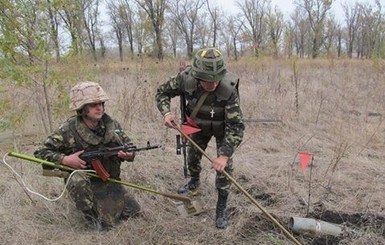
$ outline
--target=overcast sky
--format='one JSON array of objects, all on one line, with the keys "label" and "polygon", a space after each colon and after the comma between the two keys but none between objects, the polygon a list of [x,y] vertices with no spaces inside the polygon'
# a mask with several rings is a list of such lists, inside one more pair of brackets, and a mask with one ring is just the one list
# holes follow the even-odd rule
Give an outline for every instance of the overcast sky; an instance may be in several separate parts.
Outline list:
[{"label": "overcast sky", "polygon": [[[375,0],[335,0],[335,1],[332,5],[331,13],[335,13],[334,14],[337,19],[343,19],[343,14],[341,5],[348,2],[351,3],[359,2],[362,3],[368,3],[373,6],[375,6]],[[288,17],[290,13],[292,13],[295,7],[294,2],[294,0],[271,0],[272,4],[272,7],[277,6],[278,6],[280,10],[281,10],[285,17]],[[210,0],[214,2],[215,2],[216,5],[221,6],[224,10],[229,12],[230,13],[236,13],[239,11],[236,6],[235,2],[242,2],[245,0]],[[385,0],[380,0],[380,2],[383,8],[385,8]]]}]

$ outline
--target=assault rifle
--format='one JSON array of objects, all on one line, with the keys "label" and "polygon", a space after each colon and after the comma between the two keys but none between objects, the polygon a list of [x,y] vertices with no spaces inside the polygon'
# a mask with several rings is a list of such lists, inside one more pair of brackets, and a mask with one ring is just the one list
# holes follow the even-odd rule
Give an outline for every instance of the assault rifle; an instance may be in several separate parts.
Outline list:
[{"label": "assault rifle", "polygon": [[[177,135],[176,136],[176,154],[179,155],[183,154],[184,168],[183,166],[184,172],[184,177],[187,178],[188,176],[188,172],[187,153],[187,149],[186,151],[187,145],[187,140],[179,134]],[[184,93],[183,92],[180,96],[180,104],[181,120],[181,124],[183,125],[187,125],[186,112],[186,101]],[[186,62],[182,61],[179,66],[179,72],[181,72],[186,69]]]},{"label": "assault rifle", "polygon": [[148,141],[146,147],[137,147],[131,143],[116,147],[103,147],[96,150],[88,151],[83,152],[79,157],[83,160],[87,162],[87,165],[91,165],[98,175],[103,181],[106,181],[110,176],[110,175],[104,168],[101,163],[101,161],[104,157],[108,157],[112,156],[117,155],[119,151],[130,152],[136,152],[154,149],[159,148],[162,146],[160,145],[151,145],[149,141]]},{"label": "assault rifle", "polygon": [[[187,178],[188,176],[188,172],[187,153],[187,149],[186,151],[187,145],[187,140],[179,134],[177,134],[176,137],[176,153],[177,155],[181,155],[183,152],[183,159],[184,163],[183,167],[184,171],[184,177]],[[186,95],[182,94],[180,96],[180,102],[181,120],[181,124],[183,125],[187,125],[187,121],[185,112],[186,104],[185,100],[185,96]]]}]

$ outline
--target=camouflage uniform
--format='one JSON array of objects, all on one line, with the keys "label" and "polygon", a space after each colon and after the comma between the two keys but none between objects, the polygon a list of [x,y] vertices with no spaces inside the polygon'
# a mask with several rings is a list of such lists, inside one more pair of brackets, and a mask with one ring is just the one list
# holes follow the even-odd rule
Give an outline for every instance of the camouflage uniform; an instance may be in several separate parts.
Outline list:
[{"label": "camouflage uniform", "polygon": [[[124,189],[121,185],[110,182],[102,182],[100,178],[86,176],[84,173],[75,173],[66,187],[75,203],[78,209],[82,211],[87,219],[103,226],[101,227],[110,227],[120,220],[138,214],[140,210],[140,206]],[[43,145],[34,152],[35,157],[36,157],[60,164],[64,156],[72,154],[81,150],[94,150],[101,147],[116,147],[130,142],[129,138],[122,129],[118,122],[114,120],[108,115],[104,113],[101,120],[97,128],[93,130],[89,129],[82,120],[81,115],[74,116],[70,118],[65,122],[47,138]],[[104,158],[101,162],[106,171],[115,179],[120,179],[120,169],[122,160],[116,156]],[[65,182],[69,181],[65,179]]]},{"label": "camouflage uniform", "polygon": [[[217,155],[224,155],[231,158],[235,149],[242,142],[244,127],[242,113],[239,102],[238,90],[234,88],[238,81],[237,77],[233,74],[227,72],[216,90],[208,95],[196,116],[195,121],[202,131],[190,136],[204,151],[213,135],[216,139]],[[170,99],[183,93],[187,101],[186,114],[189,116],[201,95],[205,92],[199,84],[198,80],[191,75],[191,69],[188,68],[158,87],[156,96],[157,106],[160,112],[164,115],[170,111]],[[189,147],[188,154],[188,164],[191,177],[199,177],[201,169],[200,161],[201,163],[202,154],[193,147]],[[223,175],[218,173],[216,179],[216,188],[228,192],[231,183]],[[232,174],[232,160],[230,159],[225,171]],[[226,86],[222,83],[226,80],[232,86]],[[222,89],[227,91],[221,93]],[[210,112],[214,112],[212,117]]]},{"label": "camouflage uniform", "polygon": [[[228,157],[227,163],[224,170],[231,175],[233,171],[232,158],[234,151],[242,141],[244,128],[243,117],[240,105],[238,90],[238,84],[239,80],[236,75],[227,71],[222,55],[216,48],[205,48],[196,52],[192,66],[187,68],[158,87],[156,95],[157,107],[164,117],[166,125],[169,126],[170,121],[173,116],[167,117],[170,112],[170,106],[171,98],[178,96],[182,96],[186,99],[187,103],[185,112],[187,116],[193,119],[201,131],[191,135],[192,140],[205,150],[212,137],[215,137],[218,158],[224,156]],[[216,227],[220,229],[226,228],[228,224],[227,218],[225,213],[231,180],[230,182],[223,173],[217,172],[216,179],[216,187],[218,191],[218,197],[216,211]],[[201,163],[202,153],[194,147],[189,147],[187,160],[191,178],[187,184],[178,190],[179,194],[188,191],[195,191],[200,182],[199,177],[201,170]],[[207,95],[197,111],[196,115],[192,115],[200,102],[200,97]],[[210,84],[210,86],[205,88],[202,84]]]}]

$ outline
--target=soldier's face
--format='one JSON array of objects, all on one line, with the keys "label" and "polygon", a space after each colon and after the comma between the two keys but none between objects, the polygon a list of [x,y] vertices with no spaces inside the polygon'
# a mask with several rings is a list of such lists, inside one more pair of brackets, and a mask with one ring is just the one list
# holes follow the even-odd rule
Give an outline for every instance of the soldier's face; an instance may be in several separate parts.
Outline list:
[{"label": "soldier's face", "polygon": [[200,83],[204,90],[207,90],[205,91],[210,92],[215,91],[215,90],[217,87],[219,83],[219,81],[206,81],[200,80]]},{"label": "soldier's face", "polygon": [[88,113],[87,111],[87,117],[94,120],[100,120],[102,117],[104,113],[104,102],[95,102],[97,103],[93,103],[87,104]]}]

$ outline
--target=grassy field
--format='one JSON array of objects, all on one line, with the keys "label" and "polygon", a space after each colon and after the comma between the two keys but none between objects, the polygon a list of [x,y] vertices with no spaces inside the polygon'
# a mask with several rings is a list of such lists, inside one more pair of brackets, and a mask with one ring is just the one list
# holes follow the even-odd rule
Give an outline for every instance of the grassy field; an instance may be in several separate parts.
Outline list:
[{"label": "grassy field", "polygon": [[[228,69],[240,76],[241,105],[246,123],[244,140],[234,155],[234,178],[262,207],[270,213],[287,229],[290,217],[308,217],[340,225],[345,230],[340,237],[292,233],[303,244],[385,244],[385,158],[384,145],[385,65],[384,61],[356,60],[297,60],[245,59],[238,61],[228,61]],[[129,188],[142,206],[142,216],[124,222],[109,232],[98,232],[87,229],[84,220],[66,194],[56,202],[49,202],[35,195],[25,193],[20,182],[4,164],[0,164],[0,244],[223,244],[292,244],[291,240],[260,211],[237,187],[233,186],[229,201],[230,226],[225,230],[217,230],[214,225],[216,196],[214,185],[215,174],[207,160],[203,160],[202,183],[198,199],[207,211],[197,216],[189,217],[180,216],[173,201],[160,195]],[[177,72],[179,60],[166,60],[160,63],[148,60],[137,60],[124,63],[105,61],[94,66],[95,80],[101,83],[111,99],[106,105],[107,113],[118,119],[137,146],[143,146],[148,142],[164,145],[162,149],[138,153],[135,162],[125,164],[122,179],[132,183],[153,188],[165,192],[176,193],[176,189],[187,181],[183,175],[182,156],[175,155],[175,136],[178,132],[164,127],[160,115],[155,106],[154,96],[157,86]],[[46,136],[35,112],[20,129],[1,132],[0,152],[3,157],[9,150],[31,155],[38,145]],[[61,179],[41,176],[41,167],[36,164],[6,156],[3,160],[11,165],[22,177],[28,187],[49,197],[57,197],[65,187]],[[300,170],[298,156],[301,151],[311,152],[314,158],[311,167],[304,171]],[[215,153],[214,144],[210,144],[206,152],[213,157]],[[55,128],[66,118],[59,118],[54,120]],[[173,111],[178,112],[178,98],[173,103]],[[76,67],[67,67],[68,71],[76,73]],[[32,112],[39,110],[30,104]],[[68,92],[72,84],[66,84]]]}]

